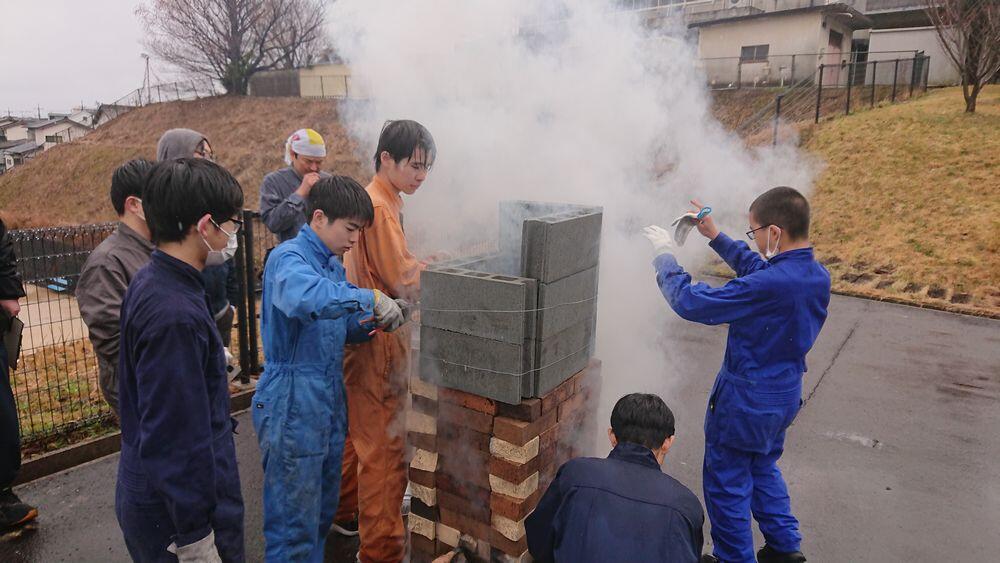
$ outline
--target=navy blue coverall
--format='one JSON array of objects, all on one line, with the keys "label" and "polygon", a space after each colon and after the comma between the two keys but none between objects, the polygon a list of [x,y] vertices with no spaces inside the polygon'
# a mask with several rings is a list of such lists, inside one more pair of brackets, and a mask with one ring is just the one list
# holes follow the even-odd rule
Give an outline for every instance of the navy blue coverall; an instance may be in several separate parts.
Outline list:
[{"label": "navy blue coverall", "polygon": [[725,563],[755,562],[750,516],[752,512],[768,545],[780,552],[799,551],[801,538],[798,522],[792,514],[788,492],[777,463],[783,451],[784,438],[801,405],[802,375],[806,369],[805,358],[825,322],[830,296],[830,278],[827,270],[815,260],[812,248],[789,250],[765,261],[744,242],[737,242],[721,233],[709,244],[739,276],[717,289],[702,283],[695,284],[671,254],[662,254],[654,260],[659,287],[675,312],[684,319],[710,325],[729,323],[725,358],[710,394],[705,423],[706,444],[703,471],[704,497],[712,528],[715,556]]},{"label": "navy blue coverall", "polygon": [[662,471],[651,449],[638,444],[619,442],[606,459],[594,458],[576,458],[564,464],[525,524],[530,554],[538,562],[642,562],[695,563],[699,560],[703,543],[704,516],[698,499],[689,489]]},{"label": "navy blue coverall", "polygon": [[229,392],[222,341],[207,304],[204,283],[199,270],[156,249],[149,264],[138,271],[129,286],[122,305],[119,368],[119,401],[122,445],[116,489],[116,513],[129,553],[135,562],[177,561],[166,549],[173,542],[182,547],[202,539],[214,530],[216,546],[223,562],[244,561],[243,508],[233,434],[236,425],[230,415]]},{"label": "navy blue coverall", "polygon": [[266,561],[323,562],[325,539],[338,508],[342,458],[347,429],[347,409],[343,378],[344,343],[366,342],[374,325],[360,323],[373,316],[374,294],[371,289],[359,289],[346,281],[346,272],[339,258],[327,248],[309,225],[303,225],[297,236],[275,247],[265,266],[262,308],[262,333],[266,363],[254,396],[252,416],[261,450],[264,473],[264,529]]}]

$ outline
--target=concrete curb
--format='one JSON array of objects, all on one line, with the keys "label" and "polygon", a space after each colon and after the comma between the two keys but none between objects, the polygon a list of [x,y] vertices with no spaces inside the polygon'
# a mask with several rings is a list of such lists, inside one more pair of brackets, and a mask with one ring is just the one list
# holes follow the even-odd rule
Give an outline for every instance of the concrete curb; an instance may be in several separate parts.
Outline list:
[{"label": "concrete curb", "polygon": [[[14,485],[21,485],[120,451],[120,431],[111,434],[91,439],[56,450],[25,462],[21,467]],[[231,396],[230,408],[233,415],[249,408],[254,390],[246,390]]]}]

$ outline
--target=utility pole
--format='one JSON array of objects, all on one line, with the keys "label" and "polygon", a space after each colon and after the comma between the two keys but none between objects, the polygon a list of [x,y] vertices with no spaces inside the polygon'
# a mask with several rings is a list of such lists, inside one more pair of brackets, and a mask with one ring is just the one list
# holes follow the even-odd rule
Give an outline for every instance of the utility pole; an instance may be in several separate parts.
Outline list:
[{"label": "utility pole", "polygon": [[[143,83],[143,87],[146,91],[147,101],[149,100],[151,95],[150,90],[150,58],[148,54],[142,52],[141,56],[145,61],[145,71]],[[141,98],[139,104],[141,107]]]}]

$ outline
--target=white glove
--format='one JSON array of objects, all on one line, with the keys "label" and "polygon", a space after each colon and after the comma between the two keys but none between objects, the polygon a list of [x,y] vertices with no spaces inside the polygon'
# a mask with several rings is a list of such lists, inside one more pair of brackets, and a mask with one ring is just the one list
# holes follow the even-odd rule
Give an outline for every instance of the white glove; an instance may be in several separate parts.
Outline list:
[{"label": "white glove", "polygon": [[179,563],[222,563],[222,561],[215,544],[214,530],[210,532],[206,537],[191,544],[179,547],[173,542],[167,547],[167,551],[176,555]]},{"label": "white glove", "polygon": [[403,324],[404,320],[402,311],[399,305],[396,301],[390,298],[378,290],[374,290],[375,297],[374,310],[375,321],[378,326],[387,332],[391,332]]},{"label": "white glove", "polygon": [[227,366],[233,365],[234,357],[230,350],[229,349],[224,347],[224,351],[225,361]]},{"label": "white glove", "polygon": [[672,252],[675,247],[673,240],[668,231],[658,226],[653,225],[644,228],[643,233],[645,237],[649,240],[653,247],[656,256]]}]

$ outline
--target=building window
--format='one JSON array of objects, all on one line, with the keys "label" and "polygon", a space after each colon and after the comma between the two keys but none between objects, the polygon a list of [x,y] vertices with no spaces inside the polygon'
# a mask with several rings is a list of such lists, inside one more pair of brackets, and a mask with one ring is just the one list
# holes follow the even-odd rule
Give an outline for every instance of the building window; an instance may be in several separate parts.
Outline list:
[{"label": "building window", "polygon": [[750,46],[743,46],[741,49],[741,54],[740,56],[741,62],[766,62],[768,59],[769,49],[769,45],[754,45]]},{"label": "building window", "polygon": [[45,139],[46,139],[45,143],[56,143],[54,144],[62,143],[63,139],[61,135],[47,135]]},{"label": "building window", "polygon": [[8,140],[7,139],[5,132],[0,132],[0,142],[4,142]]}]

